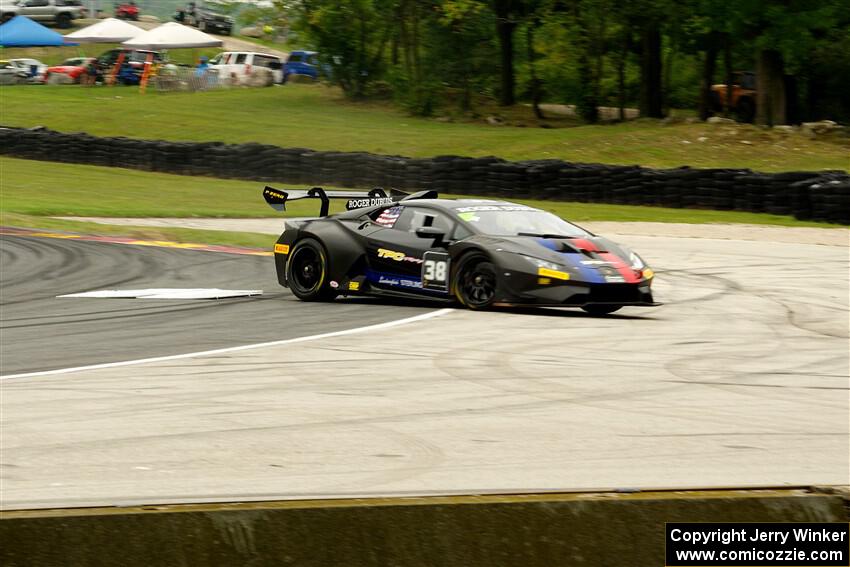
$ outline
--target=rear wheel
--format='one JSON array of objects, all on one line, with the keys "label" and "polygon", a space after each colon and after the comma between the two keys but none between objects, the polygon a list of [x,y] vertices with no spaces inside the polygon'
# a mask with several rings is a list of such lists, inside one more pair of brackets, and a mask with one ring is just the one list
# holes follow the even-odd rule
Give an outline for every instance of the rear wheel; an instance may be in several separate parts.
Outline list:
[{"label": "rear wheel", "polygon": [[461,303],[473,310],[482,310],[491,308],[495,304],[498,282],[496,267],[485,256],[478,254],[473,254],[462,259],[456,273],[454,285],[456,296]]},{"label": "rear wheel", "polygon": [[61,13],[57,15],[56,23],[58,27],[64,29],[70,28],[71,26],[72,19],[70,15],[66,13]]},{"label": "rear wheel", "polygon": [[300,241],[294,246],[287,263],[286,274],[289,287],[295,296],[304,301],[328,301],[334,299],[337,294],[328,284],[327,280],[328,266],[327,258],[323,246],[317,241],[309,237]]},{"label": "rear wheel", "polygon": [[583,310],[592,315],[598,315],[596,316],[607,315],[612,313],[622,308],[622,305],[586,305],[581,307]]}]

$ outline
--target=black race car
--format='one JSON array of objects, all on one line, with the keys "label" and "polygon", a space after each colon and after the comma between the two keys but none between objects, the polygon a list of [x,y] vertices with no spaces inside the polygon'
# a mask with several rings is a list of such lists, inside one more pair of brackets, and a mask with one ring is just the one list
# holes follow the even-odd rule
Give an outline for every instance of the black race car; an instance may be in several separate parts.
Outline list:
[{"label": "black race car", "polygon": [[[391,190],[389,194],[378,188],[369,192],[327,191],[317,187],[307,190],[283,190],[265,187],[264,198],[275,210],[285,210],[287,201],[309,198],[321,201],[321,218],[286,221],[285,229],[275,245],[274,254],[279,282],[304,301],[331,300],[340,295],[387,295],[457,301],[473,309],[518,305],[565,306],[579,307],[592,314],[609,314],[625,306],[655,306],[651,290],[653,272],[636,253],[587,231],[548,212],[525,205],[495,200],[461,199],[439,199],[433,190],[412,194]],[[330,199],[347,199],[346,212],[328,216]]]}]

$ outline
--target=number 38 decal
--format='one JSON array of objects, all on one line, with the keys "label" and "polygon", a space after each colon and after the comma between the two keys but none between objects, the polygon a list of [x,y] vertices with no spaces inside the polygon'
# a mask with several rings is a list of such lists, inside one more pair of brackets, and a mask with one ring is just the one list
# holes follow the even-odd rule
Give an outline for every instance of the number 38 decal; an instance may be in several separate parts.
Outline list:
[{"label": "number 38 decal", "polygon": [[447,291],[448,287],[450,256],[446,253],[429,251],[424,254],[422,268],[422,283],[424,288]]}]

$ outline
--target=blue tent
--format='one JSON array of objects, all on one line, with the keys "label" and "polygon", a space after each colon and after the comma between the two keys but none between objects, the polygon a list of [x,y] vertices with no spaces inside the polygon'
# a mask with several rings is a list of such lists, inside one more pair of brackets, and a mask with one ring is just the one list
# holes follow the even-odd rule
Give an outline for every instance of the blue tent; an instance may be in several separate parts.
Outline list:
[{"label": "blue tent", "polygon": [[24,16],[17,16],[0,26],[0,46],[7,47],[25,47],[48,46],[77,45],[73,43],[65,43],[64,36]]}]

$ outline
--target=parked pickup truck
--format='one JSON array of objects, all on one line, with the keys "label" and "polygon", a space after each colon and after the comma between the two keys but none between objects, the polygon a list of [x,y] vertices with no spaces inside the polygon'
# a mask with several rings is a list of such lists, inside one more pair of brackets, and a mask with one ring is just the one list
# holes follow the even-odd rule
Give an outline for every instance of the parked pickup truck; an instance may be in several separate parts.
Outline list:
[{"label": "parked pickup truck", "polygon": [[82,0],[1,0],[0,5],[0,21],[5,22],[20,14],[41,23],[52,23],[61,28],[70,28],[74,19],[82,18],[84,9]]}]

